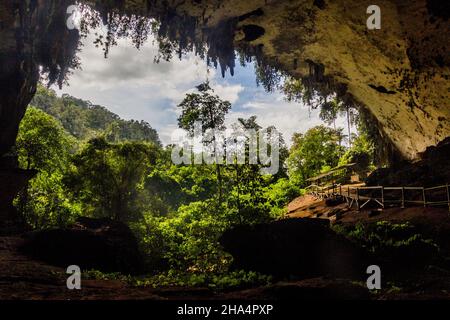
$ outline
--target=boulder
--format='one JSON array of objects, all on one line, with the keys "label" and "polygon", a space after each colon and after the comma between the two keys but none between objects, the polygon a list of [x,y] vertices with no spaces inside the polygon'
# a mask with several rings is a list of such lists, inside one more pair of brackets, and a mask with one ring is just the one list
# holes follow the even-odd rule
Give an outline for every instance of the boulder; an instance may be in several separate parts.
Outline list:
[{"label": "boulder", "polygon": [[294,276],[303,278],[327,275],[360,279],[364,278],[367,265],[364,252],[349,241],[329,228],[329,220],[319,219],[298,218],[300,219],[285,219],[265,224],[247,225],[238,226],[224,232],[219,241],[227,252],[234,257],[232,268],[256,271],[277,276]]},{"label": "boulder", "polygon": [[134,235],[126,224],[108,219],[95,219],[83,217],[77,220],[73,225],[63,229],[53,229],[34,232],[26,235],[26,240],[21,248],[21,252],[36,259],[41,260],[53,265],[66,268],[70,265],[77,265],[83,270],[95,269],[104,272],[119,272],[129,274],[137,274],[143,271],[143,259],[139,251],[137,241]]}]

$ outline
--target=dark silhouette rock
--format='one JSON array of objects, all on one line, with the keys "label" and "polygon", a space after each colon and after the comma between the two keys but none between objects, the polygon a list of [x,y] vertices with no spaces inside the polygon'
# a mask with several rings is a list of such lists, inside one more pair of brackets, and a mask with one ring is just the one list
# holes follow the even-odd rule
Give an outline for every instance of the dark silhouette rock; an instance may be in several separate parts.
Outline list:
[{"label": "dark silhouette rock", "polygon": [[420,186],[429,187],[443,185],[450,182],[450,163],[449,159],[450,153],[450,136],[435,146],[429,147],[421,154],[421,160],[414,162],[404,161],[392,167],[386,168],[381,168],[374,171],[366,180],[366,184],[370,186],[380,185],[385,186]]},{"label": "dark silhouette rock", "polygon": [[70,265],[77,265],[83,270],[95,269],[105,272],[119,272],[131,274],[137,274],[143,271],[143,260],[138,248],[137,240],[126,224],[108,219],[95,219],[83,217],[78,219],[76,223],[65,229],[54,229],[35,232],[28,235],[24,244],[21,248],[22,252],[32,257],[60,267],[66,267]]},{"label": "dark silhouette rock", "polygon": [[300,219],[286,219],[264,224],[238,226],[225,232],[219,240],[226,251],[234,257],[233,268],[256,271],[277,276],[286,276],[293,275],[299,277],[309,277],[326,275],[355,278],[359,279],[365,276],[365,254],[352,243],[330,229],[328,220],[304,218]]}]

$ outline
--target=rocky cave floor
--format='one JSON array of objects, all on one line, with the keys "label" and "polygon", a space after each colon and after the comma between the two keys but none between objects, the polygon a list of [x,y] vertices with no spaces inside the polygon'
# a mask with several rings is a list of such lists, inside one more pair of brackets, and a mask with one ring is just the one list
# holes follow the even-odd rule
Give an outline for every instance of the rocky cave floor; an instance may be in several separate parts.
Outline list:
[{"label": "rocky cave floor", "polygon": [[369,298],[367,291],[360,286],[352,284],[345,280],[334,280],[322,278],[316,278],[293,282],[281,282],[270,286],[223,293],[215,293],[206,288],[177,287],[156,289],[152,288],[133,287],[122,281],[116,280],[82,280],[82,290],[68,290],[66,286],[66,276],[63,269],[46,264],[29,258],[19,253],[18,248],[24,240],[19,237],[0,237],[0,300],[7,300],[131,300],[155,300],[200,299],[204,300],[213,299],[264,299],[315,298],[331,297],[336,294],[343,294],[347,297],[354,299]]},{"label": "rocky cave floor", "polygon": [[[5,300],[180,300],[240,299],[249,300],[320,299],[371,299],[380,300],[413,299],[425,300],[434,299],[450,299],[450,271],[437,267],[430,267],[424,272],[412,274],[409,279],[394,283],[383,283],[383,289],[377,292],[369,292],[364,282],[322,277],[309,279],[281,281],[269,286],[223,292],[214,292],[206,288],[179,287],[163,288],[134,287],[123,281],[115,280],[90,280],[82,279],[82,290],[68,290],[66,286],[67,276],[63,269],[30,258],[20,253],[18,249],[25,239],[19,236],[14,237],[0,237],[0,299]],[[395,208],[387,209],[375,216],[369,216],[368,212],[360,212],[349,210],[342,203],[331,207],[326,205],[325,201],[317,200],[309,196],[296,198],[289,206],[288,218],[299,217],[311,217],[324,218],[332,213],[331,220],[335,219],[333,213],[340,212],[339,223],[353,224],[359,221],[425,221],[430,225],[439,226],[440,230],[448,230],[450,235],[450,216],[447,208],[421,208],[417,207],[404,209]]]}]

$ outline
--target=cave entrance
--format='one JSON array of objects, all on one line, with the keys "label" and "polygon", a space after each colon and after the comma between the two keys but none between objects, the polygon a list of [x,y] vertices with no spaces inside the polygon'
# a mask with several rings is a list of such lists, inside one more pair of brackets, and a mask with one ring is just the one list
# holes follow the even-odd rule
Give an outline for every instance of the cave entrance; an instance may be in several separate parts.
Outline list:
[{"label": "cave entrance", "polygon": [[[188,92],[195,92],[195,87],[207,80],[214,91],[222,100],[230,101],[232,108],[226,116],[226,126],[230,127],[240,119],[256,118],[256,122],[263,128],[274,126],[281,132],[284,141],[288,147],[292,145],[292,138],[295,133],[304,133],[309,129],[318,125],[325,125],[333,129],[346,128],[341,131],[343,136],[348,136],[347,131],[357,133],[356,114],[351,114],[352,120],[348,122],[343,109],[325,116],[319,104],[325,102],[318,97],[312,97],[313,107],[300,98],[289,97],[285,90],[287,76],[253,59],[244,58],[238,51],[234,51],[233,76],[229,70],[223,74],[220,65],[208,64],[207,60],[191,52],[169,57],[163,57],[167,52],[162,51],[161,44],[155,35],[149,34],[147,39],[138,45],[138,50],[131,36],[117,38],[113,47],[104,42],[108,35],[107,26],[102,25],[90,30],[86,37],[81,39],[76,59],[82,66],[73,70],[61,87],[56,84],[50,86],[57,96],[81,99],[104,107],[124,119],[132,119],[149,123],[158,133],[163,145],[172,144],[171,135],[178,127],[177,121],[180,111],[176,107]],[[342,145],[348,145],[348,138],[342,137]],[[291,90],[290,95],[301,95]],[[39,103],[40,99],[34,99],[34,103]],[[330,95],[330,104],[334,97]]]}]

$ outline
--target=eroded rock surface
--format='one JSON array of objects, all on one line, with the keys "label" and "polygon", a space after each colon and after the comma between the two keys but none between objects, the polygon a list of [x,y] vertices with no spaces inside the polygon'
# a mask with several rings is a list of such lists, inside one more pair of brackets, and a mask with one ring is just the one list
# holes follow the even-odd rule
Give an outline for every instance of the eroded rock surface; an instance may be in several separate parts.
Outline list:
[{"label": "eroded rock surface", "polygon": [[[447,138],[436,146],[428,147],[425,152],[420,155],[422,159],[412,162],[404,161],[389,168],[381,168],[374,171],[367,179],[366,184],[374,186],[400,186],[423,187],[435,187],[445,185],[450,182],[450,138]],[[436,197],[443,202],[447,199],[446,190],[434,190],[439,193]]]},{"label": "eroded rock surface", "polygon": [[[356,0],[318,1],[298,0],[294,1],[240,0],[204,1],[151,1],[146,14],[157,17],[162,23],[168,36],[175,33],[180,42],[208,42],[209,48],[207,54],[223,67],[233,69],[234,63],[234,48],[240,48],[251,55],[256,55],[267,64],[313,84],[318,88],[325,91],[331,89],[370,112],[382,138],[395,147],[404,158],[413,159],[428,146],[436,144],[450,135],[449,72],[449,44],[450,24],[448,18],[449,4],[436,0],[395,1],[383,0],[376,2],[381,10],[382,24],[380,30],[368,30],[366,23],[368,16],[366,10],[373,2]],[[141,1],[122,1],[121,11],[142,13]],[[102,1],[95,1],[102,10],[112,10]]]},{"label": "eroded rock surface", "polygon": [[[118,25],[113,14],[131,13],[155,18],[161,22],[160,34],[175,40],[185,49],[193,48],[192,44],[208,43],[209,47],[205,55],[224,69],[233,68],[236,48],[245,51],[249,56],[256,55],[268,65],[311,83],[321,90],[335,91],[369,111],[382,138],[393,145],[404,158],[413,159],[428,146],[434,145],[450,135],[449,74],[449,41],[450,24],[448,19],[449,3],[436,0],[424,0],[404,1],[380,0],[377,4],[381,9],[382,25],[380,30],[368,30],[366,25],[368,1],[346,0],[329,1],[285,0],[273,1],[259,0],[133,1],[87,1],[83,1],[96,8],[105,23]],[[4,153],[14,142],[18,124],[36,87],[38,65],[42,65],[57,81],[61,82],[77,48],[78,32],[66,28],[66,10],[71,1],[32,1],[28,3],[15,0],[7,0],[0,3],[1,36],[2,42],[0,46],[1,70],[0,122],[2,129],[0,136],[0,153]]]}]

